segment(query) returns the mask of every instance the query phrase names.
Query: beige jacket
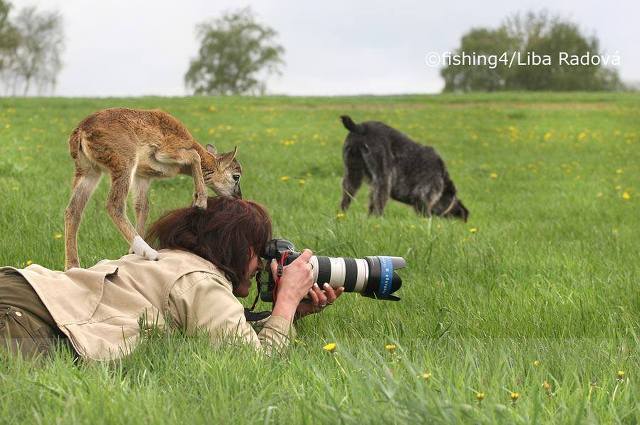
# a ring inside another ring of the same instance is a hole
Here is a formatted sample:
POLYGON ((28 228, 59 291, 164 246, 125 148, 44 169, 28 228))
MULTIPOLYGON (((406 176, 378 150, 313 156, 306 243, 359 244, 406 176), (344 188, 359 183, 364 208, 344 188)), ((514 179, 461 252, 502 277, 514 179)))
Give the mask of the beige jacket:
POLYGON ((138 343, 141 329, 157 326, 164 327, 168 321, 190 334, 199 329, 207 331, 213 343, 217 344, 229 337, 237 338, 267 352, 284 347, 295 332, 291 323, 283 317, 271 316, 264 322, 262 330, 257 334, 245 319, 243 306, 232 293, 232 285, 212 263, 194 254, 177 250, 160 250, 158 261, 149 261, 134 255, 128 255, 116 260, 105 260, 88 269, 73 268, 66 272, 52 271, 37 265, 18 270, 31 284, 63 333, 67 336, 80 356, 94 360, 112 360, 128 354, 138 343))

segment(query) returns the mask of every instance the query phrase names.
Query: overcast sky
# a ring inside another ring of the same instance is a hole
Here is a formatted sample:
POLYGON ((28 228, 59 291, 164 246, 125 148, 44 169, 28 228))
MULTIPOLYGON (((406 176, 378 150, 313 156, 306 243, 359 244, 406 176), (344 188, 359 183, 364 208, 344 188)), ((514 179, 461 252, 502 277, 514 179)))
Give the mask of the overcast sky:
POLYGON ((297 95, 339 95, 350 94, 437 93, 444 85, 438 69, 425 65, 425 53, 451 51, 459 45, 460 37, 472 27, 483 26, 495 27, 508 15, 518 11, 547 9, 578 22, 586 34, 596 34, 607 53, 619 53, 623 62, 618 68, 623 80, 640 82, 640 26, 638 22, 640 1, 553 0, 518 1, 498 0, 472 1, 328 0, 317 2, 288 0, 251 2, 199 0, 168 1, 116 0, 101 1, 81 0, 11 0, 15 10, 32 4, 43 10, 59 10, 64 17, 66 37, 63 68, 55 94, 65 96, 95 96, 186 95, 183 77, 198 48, 194 30, 196 24, 228 10, 250 4, 260 20, 279 32, 279 41, 286 49, 283 75, 269 80, 268 93, 297 95))

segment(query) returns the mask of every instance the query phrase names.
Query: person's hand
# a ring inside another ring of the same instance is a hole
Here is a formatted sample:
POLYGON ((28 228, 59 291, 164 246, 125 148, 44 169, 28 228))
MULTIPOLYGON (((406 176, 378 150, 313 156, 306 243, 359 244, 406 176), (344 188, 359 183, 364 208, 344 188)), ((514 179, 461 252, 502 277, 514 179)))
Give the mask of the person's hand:
POLYGON ((327 306, 332 304, 344 291, 344 287, 340 287, 334 290, 329 284, 325 283, 323 286, 324 290, 320 289, 316 282, 309 292, 309 300, 303 300, 298 306, 296 310, 295 318, 298 319, 310 314, 321 312, 327 306))
MULTIPOLYGON (((278 286, 277 298, 272 314, 282 316, 292 321, 296 309, 303 297, 308 294, 311 289, 314 282, 313 269, 309 261, 313 254, 311 250, 305 249, 298 258, 288 265, 283 267, 283 271, 278 286)), ((277 277, 277 263, 272 260, 271 267, 272 275, 277 277)))

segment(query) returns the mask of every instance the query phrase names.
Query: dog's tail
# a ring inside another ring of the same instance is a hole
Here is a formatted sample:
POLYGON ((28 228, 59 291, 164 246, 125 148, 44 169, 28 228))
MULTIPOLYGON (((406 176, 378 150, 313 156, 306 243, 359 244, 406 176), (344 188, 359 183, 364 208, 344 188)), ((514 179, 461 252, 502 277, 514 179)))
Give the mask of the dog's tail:
POLYGON ((365 127, 361 124, 356 124, 350 117, 346 115, 343 115, 340 117, 345 128, 351 132, 358 134, 364 134, 365 132, 365 127))

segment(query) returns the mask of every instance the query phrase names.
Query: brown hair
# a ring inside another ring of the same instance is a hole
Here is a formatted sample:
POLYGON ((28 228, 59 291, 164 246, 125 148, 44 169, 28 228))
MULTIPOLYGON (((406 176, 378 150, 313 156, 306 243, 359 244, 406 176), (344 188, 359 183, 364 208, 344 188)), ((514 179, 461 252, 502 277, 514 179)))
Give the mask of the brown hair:
POLYGON ((247 278, 246 274, 250 259, 250 248, 257 255, 261 254, 266 244, 271 238, 271 220, 264 207, 254 202, 230 197, 220 196, 208 199, 206 209, 191 207, 174 210, 169 212, 152 224, 147 233, 147 239, 160 249, 178 249, 191 252, 211 262, 225 274, 234 287, 247 278))

